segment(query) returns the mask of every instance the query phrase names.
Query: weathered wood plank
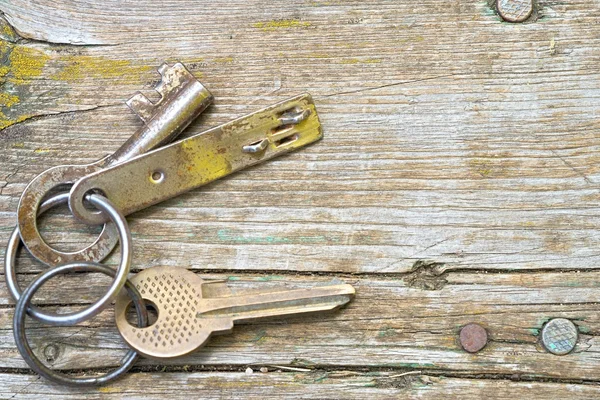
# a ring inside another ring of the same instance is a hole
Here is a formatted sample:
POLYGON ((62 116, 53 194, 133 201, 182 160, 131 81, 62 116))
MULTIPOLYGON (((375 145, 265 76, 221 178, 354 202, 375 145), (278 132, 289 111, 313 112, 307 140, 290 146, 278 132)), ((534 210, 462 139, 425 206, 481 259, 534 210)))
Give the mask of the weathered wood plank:
MULTIPOLYGON (((503 24, 485 1, 307 1, 290 3, 259 1, 155 2, 4 0, 0 8, 11 25, 0 23, 0 242, 7 240, 12 228, 19 196, 29 180, 46 168, 60 164, 91 162, 116 149, 140 124, 122 103, 138 89, 148 94, 159 77, 153 70, 164 61, 183 60, 216 96, 216 104, 186 131, 185 136, 304 91, 313 93, 323 124, 326 139, 315 145, 129 216, 135 242, 135 270, 167 264, 192 268, 243 290, 257 286, 302 286, 339 278, 358 286, 358 297, 349 307, 332 316, 256 323, 216 339, 195 355, 166 364, 242 369, 249 365, 296 365, 315 370, 306 374, 243 374, 233 371, 154 374, 137 372, 105 392, 61 390, 20 372, 25 365, 14 348, 11 329, 12 306, 3 282, 0 286, 0 367, 11 373, 0 375, 0 395, 72 397, 190 396, 194 389, 207 398, 231 397, 384 398, 394 397, 469 398, 595 398, 597 387, 564 383, 570 381, 598 382, 598 300, 600 143, 598 110, 600 103, 600 9, 583 0, 560 2, 540 0, 535 19, 526 24, 503 24), (539 329, 547 319, 560 316, 574 319, 583 335, 575 353, 562 358, 543 352, 538 343, 539 329), (477 356, 463 353, 455 340, 459 327, 475 320, 490 330, 491 343, 477 356), (407 371, 425 370, 433 376, 386 378, 407 371), (530 379, 553 379, 556 383, 502 381, 513 375, 530 379), (332 372, 346 369, 365 373, 332 378, 332 372), (488 379, 446 378, 442 376, 484 376, 488 379), (420 260, 437 262, 424 267, 420 260)), ((31 337, 38 352, 54 344, 60 349, 55 368, 114 367, 125 350, 107 311, 92 321, 75 328, 31 328, 31 337)), ((106 280, 80 277, 53 282, 39 297, 47 306, 87 304, 102 291, 106 280), (48 291, 59 287, 64 298, 53 297, 48 291), (76 287, 92 287, 84 295, 76 287)), ((42 219, 44 236, 64 248, 77 249, 97 232, 53 213, 42 219)), ((22 256, 18 267, 25 282, 44 267, 22 256)), ((146 359, 139 364, 142 369, 159 365, 146 359)))
MULTIPOLYGON (((18 197, 28 180, 45 168, 65 161, 89 162, 115 149, 139 123, 120 103, 132 92, 157 80, 152 68, 173 55, 191 64, 217 97, 217 105, 188 134, 304 90, 315 94, 326 132, 326 139, 313 147, 237 175, 131 217, 137 232, 163 244, 165 259, 180 259, 192 251, 200 264, 230 269, 283 269, 356 272, 394 272, 408 269, 416 259, 429 258, 462 268, 597 268, 597 186, 598 166, 597 107, 600 80, 594 66, 599 53, 594 25, 599 15, 581 2, 562 7, 560 16, 522 26, 499 24, 480 2, 468 2, 459 10, 428 2, 418 6, 401 5, 396 12, 408 26, 397 28, 385 46, 371 38, 390 33, 391 25, 374 23, 344 24, 341 15, 351 18, 357 11, 383 18, 380 11, 345 6, 333 14, 322 12, 330 7, 314 7, 320 18, 332 18, 338 40, 328 36, 324 23, 303 27, 256 28, 252 24, 265 16, 249 6, 236 18, 246 18, 246 22, 220 20, 219 30, 241 25, 247 39, 261 46, 223 47, 221 41, 200 32, 170 43, 125 43, 119 46, 78 48, 16 43, 7 83, 21 101, 13 106, 14 117, 104 107, 84 113, 69 113, 20 124, 4 131, 2 167, 7 181, 1 196, 3 226, 11 224, 18 197), (469 41, 455 30, 458 22, 472 34, 469 41), (32 57, 45 61, 37 69, 29 65, 32 57), (346 37, 358 28, 365 38, 346 37), (307 257, 318 244, 320 257, 307 257), (472 20, 461 21, 462 12, 470 12, 472 20), (366 62, 365 54, 375 55, 377 62, 366 62), (277 244, 265 255, 264 245, 277 244), (231 63, 221 56, 231 53, 231 63), (274 91, 273 81, 283 86, 274 91)), ((137 259, 146 265, 156 254, 144 248, 137 259)), ((55 240, 77 240, 60 235, 55 240)))
MULTIPOLYGON (((600 329, 597 306, 600 302, 599 275, 594 273, 548 274, 449 274, 432 277, 425 268, 404 279, 345 278, 357 287, 357 298, 339 313, 276 320, 237 327, 234 334, 215 338, 203 349, 193 355, 163 363, 170 365, 242 365, 275 364, 280 365, 365 367, 380 368, 413 368, 467 374, 493 374, 566 379, 600 380, 598 366, 599 345, 596 336, 600 329), (540 330, 544 322, 553 317, 565 317, 575 320, 582 334, 577 349, 570 355, 558 357, 545 352, 538 342, 540 330), (473 321, 480 323, 490 331, 490 343, 483 351, 475 355, 464 353, 457 341, 459 327, 473 321), (422 290, 426 285, 440 290, 422 290)), ((59 356, 53 356, 52 365, 56 368, 86 369, 91 366, 108 367, 117 365, 126 348, 114 326, 111 312, 107 311, 92 321, 74 328, 48 328, 33 324, 29 334, 37 352, 42 357, 47 346, 57 347, 59 356)), ((299 287, 328 282, 324 278, 230 275, 228 285, 238 293, 258 288, 299 287)), ((84 303, 100 295, 108 280, 104 279, 93 285, 87 284, 79 277, 60 281, 60 296, 56 295, 58 285, 41 294, 40 302, 48 305, 80 301, 81 286, 92 287, 85 294, 84 303)), ((12 314, 11 309, 0 309, 0 368, 22 368, 26 366, 16 351, 11 332, 12 314)), ((162 363, 143 359, 138 365, 158 365, 162 363)), ((212 278, 228 278, 222 274, 212 278)))
POLYGON ((385 399, 401 397, 408 399, 426 398, 431 399, 446 399, 451 398, 472 399, 491 398, 505 400, 524 398, 535 400, 545 400, 549 398, 576 399, 591 399, 597 397, 599 389, 594 386, 578 384, 564 384, 533 382, 516 382, 505 380, 461 379, 414 374, 404 375, 385 372, 328 371, 302 372, 276 372, 277 368, 270 368, 270 372, 264 373, 256 371, 251 374, 236 372, 135 373, 107 387, 96 389, 74 389, 45 384, 40 378, 29 375, 0 374, 1 398, 38 399, 40 395, 47 399, 79 399, 83 397, 91 399, 117 399, 141 396, 145 399, 187 399, 192 398, 213 399, 232 399, 253 398, 280 399, 284 398, 321 399, 339 398, 350 399, 385 399))

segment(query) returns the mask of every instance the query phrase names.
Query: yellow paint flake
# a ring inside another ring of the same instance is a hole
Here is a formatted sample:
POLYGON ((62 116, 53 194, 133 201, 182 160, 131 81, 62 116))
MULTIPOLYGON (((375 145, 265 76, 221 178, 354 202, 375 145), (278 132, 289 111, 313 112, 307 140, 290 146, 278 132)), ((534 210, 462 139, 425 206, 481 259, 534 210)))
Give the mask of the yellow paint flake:
POLYGON ((39 154, 43 154, 51 152, 56 150, 51 149, 47 148, 36 148, 34 151, 34 153, 39 154))
POLYGON ((16 96, 5 92, 0 92, 0 107, 11 107, 14 105, 19 103, 20 101, 19 97, 16 96))
POLYGON ((14 35, 14 33, 10 26, 6 23, 3 23, 0 30, 1 34, 10 37, 14 35))
POLYGON ((119 388, 111 387, 101 387, 97 390, 101 393, 119 393, 121 390, 119 388))
POLYGON ((217 63, 225 63, 223 64, 233 63, 234 59, 233 57, 219 57, 221 58, 216 58, 213 60, 217 63))
POLYGON ((309 56, 311 58, 322 59, 326 58, 330 58, 331 57, 329 54, 325 53, 310 53, 309 56))
POLYGON ((15 46, 9 56, 10 70, 14 82, 20 84, 26 81, 30 81, 40 76, 47 62, 50 57, 43 52, 30 47, 20 46, 15 46))
POLYGON ((253 24, 253 27, 260 29, 266 32, 274 31, 279 29, 283 29, 306 28, 312 25, 310 22, 305 22, 298 19, 284 19, 280 20, 274 20, 267 22, 260 22, 253 24))
POLYGON ((88 78, 103 79, 110 79, 125 83, 137 83, 141 81, 141 76, 154 69, 152 66, 142 65, 134 65, 130 60, 115 60, 102 57, 98 57, 82 55, 73 55, 69 56, 61 57, 60 62, 67 64, 52 78, 67 82, 71 82, 88 78))
POLYGON ((1 21, 0 19, 0 35, 4 36, 4 38, 13 39, 17 39, 18 37, 17 33, 15 31, 6 20, 2 19, 1 21))
POLYGON ((478 174, 485 178, 486 178, 493 172, 493 168, 491 162, 485 159, 474 159, 469 161, 472 169, 478 174))
POLYGON ((12 41, 16 41, 19 37, 14 30, 6 20, 2 19, 0 21, 0 36, 5 39, 12 41))
POLYGON ((375 64, 380 63, 383 61, 380 59, 371 58, 365 59, 352 58, 348 59, 345 59, 341 60, 341 64, 375 64))
POLYGON ((15 143, 11 146, 14 148, 24 148, 25 145, 24 142, 18 142, 20 143, 15 143))
POLYGON ((11 43, 7 41, 0 39, 0 55, 3 59, 8 53, 8 52, 14 48, 14 45, 11 43))
POLYGON ((5 113, 0 112, 0 130, 12 125, 23 121, 31 117, 30 115, 21 115, 15 118, 10 118, 4 114, 5 113))

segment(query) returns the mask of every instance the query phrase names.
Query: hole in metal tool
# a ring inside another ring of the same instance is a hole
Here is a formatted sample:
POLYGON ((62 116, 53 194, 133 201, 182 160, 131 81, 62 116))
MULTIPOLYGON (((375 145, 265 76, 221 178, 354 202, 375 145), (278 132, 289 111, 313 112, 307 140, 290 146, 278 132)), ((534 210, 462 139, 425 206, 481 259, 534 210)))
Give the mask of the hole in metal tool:
POLYGON ((83 198, 83 206, 89 211, 95 214, 100 214, 101 212, 87 200, 88 195, 94 195, 92 194, 99 195, 105 197, 107 197, 105 193, 101 190, 97 188, 96 188, 88 190, 84 195, 83 198))
POLYGON ((280 113, 279 112, 279 117, 280 117, 292 114, 297 114, 303 111, 303 108, 298 105, 295 106, 285 110, 280 113))
POLYGON ((249 144, 248 146, 251 147, 256 147, 260 145, 262 143, 264 139, 259 139, 261 140, 258 140, 254 142, 249 144))
POLYGON ((164 174, 162 171, 156 170, 150 175, 150 179, 152 183, 156 184, 161 183, 164 179, 164 174))
POLYGON ((298 134, 296 134, 289 136, 285 137, 280 140, 279 140, 274 143, 276 147, 282 147, 290 144, 298 140, 299 136, 298 134))
MULTIPOLYGON (((158 309, 154 303, 148 299, 144 299, 148 313, 148 327, 149 327, 155 324, 158 318, 158 309)), ((137 315, 133 302, 131 302, 127 305, 125 316, 128 323, 134 327, 138 328, 138 324, 137 315)))
MULTIPOLYGON (((36 225, 39 232, 44 242, 53 248, 65 252, 73 252, 90 245, 95 241, 102 230, 102 225, 89 225, 80 223, 77 219, 73 218, 72 214, 65 203, 51 209, 37 218, 36 225)), ((72 185, 68 184, 62 184, 53 188, 45 195, 40 203, 62 192, 69 191, 72 185)))

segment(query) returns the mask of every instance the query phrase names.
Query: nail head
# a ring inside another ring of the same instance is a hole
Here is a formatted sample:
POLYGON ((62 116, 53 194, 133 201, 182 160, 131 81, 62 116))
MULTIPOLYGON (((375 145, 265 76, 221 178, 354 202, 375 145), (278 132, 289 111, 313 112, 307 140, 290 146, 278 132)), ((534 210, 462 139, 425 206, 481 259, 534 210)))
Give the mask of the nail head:
POLYGON ((498 12, 503 19, 507 21, 516 23, 523 22, 528 19, 531 15, 533 11, 533 0, 497 0, 497 8, 498 12))
POLYGON ((486 346, 488 339, 487 331, 481 325, 474 323, 469 323, 462 328, 459 335, 460 343, 464 350, 470 353, 475 353, 481 350, 486 346))
POLYGON ((574 349, 578 339, 578 332, 577 328, 573 322, 564 318, 557 318, 549 321, 543 328, 541 333, 543 346, 550 353, 558 355, 564 355, 569 353, 574 349))

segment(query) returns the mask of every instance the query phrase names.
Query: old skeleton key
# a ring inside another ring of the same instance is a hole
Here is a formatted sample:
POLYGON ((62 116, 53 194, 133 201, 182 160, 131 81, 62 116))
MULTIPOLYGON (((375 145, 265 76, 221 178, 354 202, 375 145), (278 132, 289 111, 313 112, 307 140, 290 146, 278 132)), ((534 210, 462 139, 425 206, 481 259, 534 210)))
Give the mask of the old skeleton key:
POLYGON ((22 240, 32 255, 48 265, 79 261, 100 261, 108 255, 117 242, 118 236, 112 224, 106 224, 98 239, 91 245, 79 252, 63 252, 50 247, 42 238, 38 230, 36 219, 41 202, 50 190, 58 186, 73 183, 82 177, 124 162, 148 151, 171 141, 180 133, 203 111, 213 102, 213 96, 180 62, 171 67, 164 63, 158 70, 162 79, 155 89, 162 97, 154 104, 139 92, 126 103, 144 121, 144 126, 140 127, 114 154, 88 165, 69 165, 53 167, 45 171, 32 180, 23 193, 18 206, 18 228, 22 240))
POLYGON ((308 289, 301 289, 222 297, 211 297, 206 287, 212 283, 203 280, 193 272, 179 267, 152 267, 137 274, 131 280, 147 303, 151 302, 158 314, 156 322, 149 327, 141 328, 132 326, 127 320, 127 312, 132 300, 124 293, 117 297, 115 308, 115 320, 120 333, 129 346, 144 356, 152 358, 171 358, 187 355, 204 345, 213 334, 228 333, 232 330, 234 324, 261 318, 334 310, 346 304, 353 298, 355 291, 351 285, 345 284, 312 287, 308 289))
POLYGON ((92 173, 76 182, 72 188, 69 201, 70 209, 76 217, 86 223, 97 224, 105 221, 105 215, 92 212, 85 207, 83 201, 87 193, 94 190, 102 192, 122 213, 126 215, 223 177, 241 169, 264 161, 312 143, 322 137, 321 125, 311 95, 303 94, 268 107, 186 139, 167 145, 123 163, 92 173))

